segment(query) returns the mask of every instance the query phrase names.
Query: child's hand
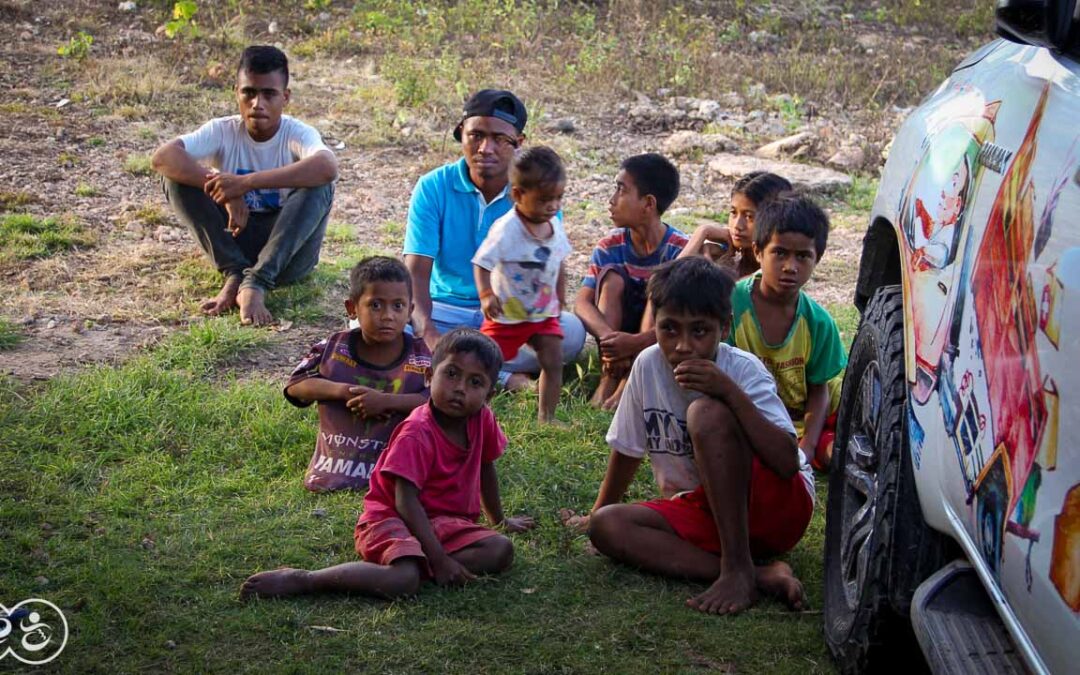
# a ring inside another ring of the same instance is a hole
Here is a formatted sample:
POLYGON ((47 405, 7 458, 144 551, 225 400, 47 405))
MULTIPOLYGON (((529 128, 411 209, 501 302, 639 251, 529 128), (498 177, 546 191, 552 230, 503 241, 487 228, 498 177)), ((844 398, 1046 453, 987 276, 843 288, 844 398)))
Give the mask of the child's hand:
POLYGON ((349 392, 356 395, 347 401, 346 405, 349 410, 365 418, 371 418, 388 417, 390 400, 385 394, 367 387, 359 386, 351 386, 349 392))
POLYGON ((455 585, 463 585, 469 581, 476 579, 476 575, 471 572, 461 563, 448 555, 446 555, 441 558, 431 560, 431 565, 434 579, 439 586, 455 585))
POLYGON ((599 347, 602 359, 605 361, 615 361, 627 359, 632 359, 636 354, 640 350, 634 335, 619 331, 615 331, 599 339, 599 347))
POLYGON ((721 398, 724 391, 732 384, 732 380, 716 366, 714 361, 702 359, 690 359, 681 363, 673 369, 677 384, 686 389, 700 392, 713 397, 721 398))
POLYGON ((503 522, 503 526, 507 532, 514 533, 527 531, 535 527, 535 520, 530 516, 517 516, 513 517, 506 517, 503 522))
POLYGON ((502 314, 501 301, 497 295, 490 293, 481 298, 481 307, 485 318, 493 320, 502 314))

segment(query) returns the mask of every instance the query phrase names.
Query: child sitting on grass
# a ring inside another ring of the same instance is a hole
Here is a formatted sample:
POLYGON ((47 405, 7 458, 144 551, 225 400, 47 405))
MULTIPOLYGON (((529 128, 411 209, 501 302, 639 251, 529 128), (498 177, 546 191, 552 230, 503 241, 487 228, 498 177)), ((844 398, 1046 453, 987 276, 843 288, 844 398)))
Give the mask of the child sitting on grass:
POLYGON ((743 176, 734 184, 731 194, 731 202, 728 225, 706 224, 696 228, 679 257, 703 255, 732 269, 739 279, 759 270, 759 265, 752 249, 756 213, 766 201, 779 194, 792 189, 791 184, 781 176, 763 171, 754 171, 743 176))
POLYGON ((662 216, 679 194, 679 170, 663 156, 651 153, 633 156, 624 160, 616 177, 615 191, 609 201, 609 214, 616 229, 599 241, 592 254, 589 267, 575 301, 575 312, 598 343, 602 364, 601 381, 591 400, 591 405, 607 410, 615 410, 635 356, 655 341, 646 307, 645 287, 653 268, 678 256, 688 241, 683 233, 661 221, 662 216))
POLYGON ((733 326, 727 342, 758 356, 776 379, 778 393, 794 423, 801 451, 811 458, 814 469, 827 470, 830 460, 846 354, 835 322, 829 314, 802 290, 825 251, 829 227, 828 216, 808 197, 787 192, 763 204, 757 214, 753 250, 761 270, 738 282, 732 295, 733 326))
POLYGON ((756 357, 721 341, 730 326, 732 279, 727 271, 701 257, 689 257, 657 268, 649 281, 648 298, 654 311, 657 344, 646 349, 636 359, 606 438, 613 451, 588 525, 591 542, 600 552, 616 560, 657 574, 710 582, 709 588, 686 603, 705 613, 735 613, 754 605, 759 590, 782 599, 794 610, 806 604, 802 586, 786 563, 755 564, 756 559, 779 555, 795 547, 810 522, 814 504, 813 477, 797 445, 791 421, 776 392, 772 377, 756 357), (620 504, 646 452, 663 498, 636 504, 620 504))
POLYGON ((487 403, 494 391, 502 360, 499 348, 491 339, 472 329, 456 329, 443 335, 436 346, 429 375, 431 401, 417 408, 395 429, 387 449, 378 459, 355 531, 356 550, 363 560, 314 571, 285 568, 256 574, 245 580, 240 593, 242 598, 333 592, 357 593, 390 599, 416 594, 422 580, 432 578, 440 585, 463 584, 481 574, 498 573, 508 569, 514 557, 511 539, 478 523, 481 505, 491 526, 503 526, 507 532, 520 532, 534 527, 530 516, 504 518, 494 462, 504 452, 507 441, 487 403))
POLYGON ((349 489, 366 490, 373 467, 397 425, 412 410, 427 401, 428 393, 425 375, 431 364, 430 353, 424 342, 403 332, 412 308, 411 278, 406 267, 398 260, 383 256, 364 258, 350 271, 350 290, 345 305, 348 316, 360 324, 355 329, 336 333, 316 344, 291 374, 284 391, 286 400, 302 408, 318 401, 319 435, 304 481, 305 487, 314 491, 349 489))
POLYGON ((543 145, 520 151, 510 167, 510 184, 514 208, 494 223, 472 259, 475 277, 484 316, 480 331, 496 341, 505 361, 514 358, 523 344, 527 343, 535 350, 540 366, 538 419, 545 423, 554 422, 562 380, 562 332, 559 322, 560 312, 565 303, 565 275, 563 261, 572 250, 559 216, 566 180, 565 169, 557 153, 543 145))

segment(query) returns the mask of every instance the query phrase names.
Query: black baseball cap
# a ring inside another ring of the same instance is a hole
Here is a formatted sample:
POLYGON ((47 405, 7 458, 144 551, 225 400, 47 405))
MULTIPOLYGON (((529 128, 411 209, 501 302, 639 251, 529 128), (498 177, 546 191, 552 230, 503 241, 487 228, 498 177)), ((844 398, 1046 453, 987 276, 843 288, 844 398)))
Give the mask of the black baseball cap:
POLYGON ((477 92, 466 101, 461 119, 454 130, 453 135, 456 141, 461 141, 461 131, 465 120, 471 117, 494 117, 513 125, 519 134, 523 132, 527 121, 527 112, 523 103, 512 92, 505 90, 486 89, 477 92))

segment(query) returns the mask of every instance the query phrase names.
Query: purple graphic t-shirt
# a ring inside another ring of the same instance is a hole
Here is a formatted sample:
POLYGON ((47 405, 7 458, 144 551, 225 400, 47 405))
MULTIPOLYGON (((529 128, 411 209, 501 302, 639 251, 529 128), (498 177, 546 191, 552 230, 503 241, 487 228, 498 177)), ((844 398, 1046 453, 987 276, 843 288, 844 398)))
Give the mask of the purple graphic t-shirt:
MULTIPOLYGON (((343 400, 319 402, 319 432, 315 451, 309 463, 304 483, 310 491, 328 491, 345 489, 366 490, 372 469, 395 427, 405 418, 406 414, 393 414, 385 421, 368 420, 349 411, 343 400)), ((394 394, 429 393, 424 379, 426 370, 431 364, 431 355, 423 340, 415 340, 405 333, 402 354, 395 362, 383 368, 363 361, 357 357, 356 343, 361 339, 360 330, 338 332, 313 346, 309 354, 298 364, 285 385, 285 389, 308 378, 319 377, 335 382, 365 386, 375 390, 394 394)), ((312 403, 291 397, 286 393, 287 400, 299 407, 306 407, 312 403)))

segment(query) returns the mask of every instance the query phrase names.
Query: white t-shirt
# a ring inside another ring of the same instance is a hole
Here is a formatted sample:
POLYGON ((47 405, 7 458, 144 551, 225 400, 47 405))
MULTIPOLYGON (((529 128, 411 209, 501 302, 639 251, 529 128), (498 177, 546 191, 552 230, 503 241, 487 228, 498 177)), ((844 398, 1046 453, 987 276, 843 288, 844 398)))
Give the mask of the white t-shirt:
MULTIPOLYGON (((607 443, 615 450, 630 457, 641 458, 648 453, 656 482, 665 498, 696 488, 700 484, 691 441, 686 424, 686 414, 690 403, 704 394, 684 389, 676 383, 672 367, 665 359, 657 344, 641 351, 635 360, 626 386, 606 437, 607 443)), ((776 390, 775 382, 766 367, 752 354, 720 342, 715 361, 718 367, 740 386, 766 419, 794 436, 795 431, 790 418, 776 390)), ((813 499, 813 476, 805 455, 799 449, 800 475, 813 499)))
MULTIPOLYGON (((180 136, 186 151, 197 161, 209 160, 210 166, 222 172, 240 175, 282 167, 307 158, 320 151, 329 149, 323 142, 319 133, 314 128, 287 115, 282 116, 279 129, 271 139, 261 142, 254 141, 248 133, 239 114, 210 120, 193 132, 180 136)), ((244 196, 250 211, 270 211, 279 209, 291 190, 286 188, 251 191, 244 196)))
POLYGON ((552 235, 544 240, 531 235, 513 209, 493 223, 486 237, 472 258, 472 263, 491 272, 492 290, 501 301, 502 313, 495 321, 506 324, 541 321, 559 316, 561 309, 557 292, 558 277, 562 262, 572 250, 571 246, 558 217, 551 219, 552 235))

